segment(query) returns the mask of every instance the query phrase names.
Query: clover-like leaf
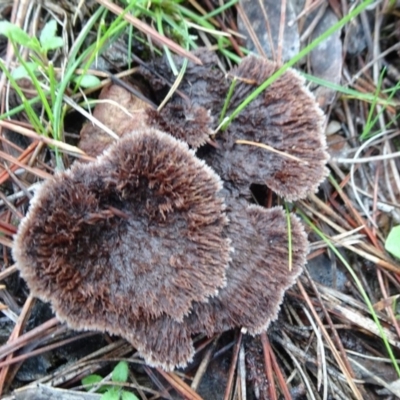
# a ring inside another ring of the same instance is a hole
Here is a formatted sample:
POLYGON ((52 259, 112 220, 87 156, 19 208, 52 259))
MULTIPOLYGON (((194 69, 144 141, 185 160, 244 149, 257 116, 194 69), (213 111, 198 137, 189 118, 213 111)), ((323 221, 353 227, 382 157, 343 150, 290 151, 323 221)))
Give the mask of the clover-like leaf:
POLYGON ((101 400, 119 400, 120 398, 120 392, 119 388, 113 387, 112 386, 107 392, 102 395, 101 400))
POLYGON ((85 75, 74 78, 74 82, 80 83, 79 84, 79 86, 83 88, 89 88, 93 87, 98 86, 101 82, 99 78, 93 75, 87 74, 85 74, 85 75))
POLYGON ((8 21, 1 21, 0 24, 0 34, 5 35, 8 39, 12 39, 17 43, 24 46, 27 46, 31 40, 30 36, 23 30, 19 27, 13 24, 8 21))
POLYGON ((23 78, 29 78, 28 68, 30 72, 34 72, 38 69, 38 64, 34 62, 26 62, 25 65, 21 65, 16 68, 12 71, 12 77, 16 80, 23 78))
POLYGON ((400 225, 397 226, 392 228, 386 240, 385 244, 385 248, 389 253, 398 258, 400 258, 400 225))
POLYGON ((128 378, 129 368, 127 362, 123 361, 120 361, 114 368, 112 372, 112 381, 117 382, 126 382, 128 378))
POLYGON ((81 380, 83 386, 84 385, 87 387, 84 389, 88 390, 92 389, 93 386, 98 383, 102 381, 103 378, 99 375, 95 374, 92 374, 85 377, 81 380))
POLYGON ((43 48, 45 48, 47 42, 55 37, 56 37, 57 26, 57 22, 54 20, 50 20, 50 21, 46 23, 41 32, 39 39, 41 44, 43 48))
POLYGON ((31 37, 23 30, 19 27, 7 21, 0 21, 0 34, 4 35, 9 39, 18 44, 35 51, 40 51, 40 44, 36 37, 31 37))
POLYGON ((43 50, 47 51, 46 52, 50 50, 55 50, 55 49, 63 47, 64 43, 64 40, 60 37, 56 36, 58 37, 49 38, 43 46, 43 50))
POLYGON ((137 396, 130 392, 124 391, 123 390, 121 394, 122 400, 139 400, 137 396))

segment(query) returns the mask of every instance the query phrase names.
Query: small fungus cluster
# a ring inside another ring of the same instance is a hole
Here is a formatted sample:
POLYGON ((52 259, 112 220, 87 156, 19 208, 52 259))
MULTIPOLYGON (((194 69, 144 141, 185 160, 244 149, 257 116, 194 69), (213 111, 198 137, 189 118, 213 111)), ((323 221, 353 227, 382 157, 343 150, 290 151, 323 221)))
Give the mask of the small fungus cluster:
MULTIPOLYGON (((94 145, 94 154, 103 151, 94 162, 78 163, 43 183, 36 193, 15 237, 13 255, 33 295, 51 303, 58 318, 73 328, 105 331, 125 338, 134 345, 149 364, 169 369, 184 366, 192 359, 194 352, 192 337, 196 333, 213 334, 240 326, 252 335, 264 331, 276 317, 285 292, 295 281, 306 261, 308 242, 301 223, 295 215, 287 216, 281 207, 265 208, 248 202, 251 184, 264 184, 287 200, 296 200, 315 190, 327 174, 326 165, 327 157, 322 129, 322 113, 296 73, 290 69, 258 97, 222 132, 214 133, 231 83, 217 67, 217 57, 202 51, 202 67, 189 63, 180 90, 161 111, 145 107, 138 130, 129 131, 125 126, 120 139, 112 144, 99 139, 94 145), (291 233, 291 254, 289 254, 289 229, 291 233), (256 144, 269 146, 272 151, 256 144)), ((227 112, 231 111, 252 91, 278 69, 277 64, 249 56, 229 73, 237 82, 227 112)), ((165 94, 165 81, 143 70, 143 75, 156 90, 165 94)), ((162 74, 163 66, 161 62, 153 67, 162 74)), ((84 148, 90 142, 86 134, 84 148)))

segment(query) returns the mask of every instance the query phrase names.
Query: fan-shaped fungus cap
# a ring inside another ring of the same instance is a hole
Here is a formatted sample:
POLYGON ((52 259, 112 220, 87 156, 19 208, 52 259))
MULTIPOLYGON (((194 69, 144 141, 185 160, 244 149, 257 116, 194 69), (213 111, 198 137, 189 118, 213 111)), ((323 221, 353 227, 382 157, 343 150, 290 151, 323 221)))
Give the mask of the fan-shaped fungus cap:
MULTIPOLYGON (((221 108, 224 103, 226 93, 229 88, 229 83, 225 80, 225 76, 219 67, 219 61, 215 52, 203 48, 199 48, 192 53, 202 61, 202 65, 194 64, 192 61, 188 61, 183 78, 178 89, 168 103, 180 103, 186 100, 188 105, 200 106, 207 110, 210 110, 211 115, 218 118, 221 108)), ((170 84, 174 81, 174 77, 168 64, 168 60, 166 58, 156 60, 151 64, 151 68, 140 67, 140 74, 148 81, 148 85, 155 91, 156 102, 161 103, 164 99, 166 94, 170 88, 170 84)), ((177 68, 180 69, 185 61, 182 57, 177 56, 173 58, 177 68)))
POLYGON ((189 362, 191 362, 194 354, 194 348, 191 336, 192 332, 188 328, 185 322, 177 322, 168 316, 164 315, 150 320, 138 319, 131 325, 126 337, 130 341, 143 357, 148 365, 157 367, 161 367, 165 370, 172 370, 179 367, 186 367, 189 362))
POLYGON ((270 322, 276 319, 286 290, 294 284, 306 261, 306 255, 308 251, 308 242, 302 224, 294 214, 290 214, 290 226, 288 226, 287 217, 281 207, 267 209, 254 205, 244 208, 240 206, 228 213, 230 221, 227 231, 235 250, 227 272, 227 284, 219 293, 217 297, 212 298, 206 303, 194 303, 192 313, 184 319, 191 332, 204 332, 209 335, 237 327, 243 327, 252 334, 256 334, 267 329, 270 322), (291 231, 292 265, 289 267, 289 230, 291 231))
POLYGON ((150 109, 146 110, 147 118, 147 124, 170 134, 176 138, 188 143, 192 148, 196 149, 205 144, 212 133, 213 118, 210 116, 210 111, 201 106, 191 104, 187 104, 183 101, 176 100, 167 104, 161 111, 150 109))
POLYGON ((150 365, 161 366, 165 369, 171 369, 177 366, 185 366, 193 357, 193 346, 190 334, 205 333, 209 335, 237 327, 243 327, 253 335, 267 329, 270 322, 276 319, 286 290, 293 285, 305 264, 308 247, 307 239, 302 225, 296 216, 290 214, 290 227, 287 223, 287 218, 282 208, 265 209, 255 205, 247 206, 244 201, 232 203, 233 208, 228 214, 230 221, 229 226, 224 229, 229 236, 235 249, 227 273, 227 285, 219 291, 218 296, 212 297, 205 303, 194 302, 191 312, 182 322, 177 322, 165 315, 149 320, 138 320, 131 331, 131 341, 150 365), (292 264, 289 268, 289 241, 288 234, 289 228, 291 232, 292 264))
MULTIPOLYGON (((228 82, 224 79, 224 74, 218 66, 218 58, 215 53, 205 49, 198 49, 192 53, 202 60, 202 65, 195 64, 189 61, 179 88, 165 106, 160 110, 145 110, 148 116, 147 121, 149 125, 166 132, 177 138, 186 142, 195 149, 205 144, 215 129, 215 125, 223 105, 225 96, 229 87, 228 82)), ((167 60, 163 59, 152 64, 153 73, 142 66, 140 70, 144 78, 148 80, 150 86, 156 91, 155 96, 157 102, 161 103, 164 99, 166 92, 169 88, 167 82, 173 80, 167 60)), ((184 60, 180 57, 173 57, 178 68, 182 67, 184 60)))
POLYGON ((219 177, 189 150, 187 145, 162 132, 150 129, 136 132, 121 139, 93 163, 74 165, 69 171, 59 174, 44 183, 34 197, 28 213, 20 225, 14 244, 13 253, 22 275, 34 295, 44 300, 50 300, 58 317, 76 329, 97 329, 124 336, 129 328, 137 318, 152 318, 165 314, 180 321, 189 311, 193 301, 205 301, 225 285, 225 270, 229 261, 230 243, 222 234, 227 221, 223 201, 218 195, 221 185, 219 177))
MULTIPOLYGON (((233 120, 228 129, 217 134, 216 139, 219 146, 207 156, 206 160, 220 175, 224 179, 248 187, 251 183, 264 184, 288 200, 294 200, 305 197, 309 193, 315 191, 328 172, 326 165, 328 157, 322 126, 323 122, 323 115, 313 96, 304 86, 304 81, 295 71, 290 69, 281 76, 253 101, 233 120), (276 153, 261 146, 268 145, 281 153, 276 153)), ((230 74, 238 78, 230 104, 231 111, 244 100, 252 91, 278 70, 279 66, 272 62, 251 56, 242 61, 238 67, 232 70, 230 74)))

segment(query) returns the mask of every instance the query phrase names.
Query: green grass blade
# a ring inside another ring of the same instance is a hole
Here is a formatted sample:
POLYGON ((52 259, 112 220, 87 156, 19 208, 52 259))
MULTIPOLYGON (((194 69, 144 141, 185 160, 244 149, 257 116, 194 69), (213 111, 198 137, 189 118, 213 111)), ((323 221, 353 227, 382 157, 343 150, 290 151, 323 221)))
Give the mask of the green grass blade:
POLYGON ((353 89, 348 88, 344 86, 333 83, 321 78, 302 72, 300 73, 305 79, 318 85, 326 87, 335 91, 343 94, 350 98, 352 98, 370 103, 376 102, 377 104, 385 106, 390 106, 394 107, 399 106, 398 102, 378 97, 374 94, 360 92, 353 89))
POLYGON ((293 257, 292 242, 292 238, 291 223, 289 207, 287 202, 285 202, 285 210, 287 222, 288 236, 288 261, 289 271, 292 271, 293 263, 293 257))
POLYGON ((221 112, 218 124, 219 125, 221 124, 225 117, 226 112, 228 107, 236 85, 237 81, 237 77, 235 76, 233 79, 229 88, 227 96, 226 96, 222 111, 221 112))
MULTIPOLYGON (((171 53, 168 47, 164 45, 163 48, 172 72, 174 76, 178 76, 178 71, 174 61, 171 53)), ((162 11, 161 9, 157 9, 156 15, 156 19, 157 29, 160 34, 164 36, 163 21, 162 15, 162 11)))
POLYGON ((225 4, 215 9, 211 12, 199 18, 206 20, 211 18, 225 11, 233 6, 240 1, 238 0, 231 0, 225 4))
MULTIPOLYGON (((25 60, 21 56, 17 46, 12 40, 11 43, 14 49, 14 53, 19 62, 25 69, 40 98, 40 99, 45 110, 51 125, 54 119, 52 109, 47 99, 47 93, 45 93, 34 71, 31 70, 27 65, 25 60)), ((43 126, 43 132, 47 130, 43 126)))
POLYGON ((360 136, 360 140, 362 140, 367 137, 378 119, 382 111, 377 113, 379 114, 374 118, 373 119, 374 110, 376 109, 378 96, 381 90, 384 75, 387 69, 383 68, 381 72, 375 92, 373 101, 370 108, 363 132, 360 136))
MULTIPOLYGON (((34 129, 38 133, 45 135, 46 131, 36 114, 32 107, 33 101, 28 101, 25 96, 23 92, 17 83, 11 75, 4 63, 0 59, 0 68, 6 76, 14 90, 16 91, 22 102, 20 106, 15 108, 15 113, 8 112, 2 115, 2 119, 8 118, 9 116, 13 115, 18 112, 23 111, 27 113, 28 118, 34 129)), ((40 100, 39 95, 36 100, 40 100)))

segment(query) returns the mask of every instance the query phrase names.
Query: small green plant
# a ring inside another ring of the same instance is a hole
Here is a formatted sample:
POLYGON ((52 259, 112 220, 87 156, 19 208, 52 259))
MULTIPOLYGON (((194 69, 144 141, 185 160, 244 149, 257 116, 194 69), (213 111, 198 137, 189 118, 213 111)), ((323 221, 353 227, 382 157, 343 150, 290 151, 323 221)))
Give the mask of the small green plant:
MULTIPOLYGON (((139 400, 137 396, 130 392, 126 391, 122 389, 118 386, 110 386, 100 385, 96 392, 103 393, 101 400, 139 400)), ((126 383, 128 379, 129 369, 127 362, 121 360, 114 368, 111 375, 111 381, 117 383, 126 383)), ((92 374, 82 379, 82 384, 86 386, 86 389, 89 390, 95 386, 103 381, 103 377, 96 374, 92 374)))
MULTIPOLYGON (((53 114, 50 105, 54 100, 54 95, 58 84, 53 65, 48 56, 49 51, 56 50, 63 47, 64 43, 63 39, 57 35, 57 22, 51 19, 42 29, 39 39, 35 37, 30 37, 27 33, 17 26, 7 21, 0 22, 0 33, 6 36, 10 41, 14 48, 15 54, 20 64, 11 74, 13 86, 16 90, 17 80, 23 78, 27 78, 31 80, 42 100, 49 119, 51 122, 53 114), (22 58, 17 45, 22 46, 30 50, 28 62, 22 58), (44 85, 48 85, 50 90, 50 102, 46 100, 47 91, 44 85)), ((80 86, 85 88, 97 85, 101 82, 95 76, 85 75, 80 81, 80 86)), ((4 64, 1 63, 0 66, 6 73, 4 64)), ((79 77, 74 77, 75 82, 79 77)))
MULTIPOLYGON (((40 69, 48 79, 52 77, 52 72, 50 69, 52 65, 48 58, 48 52, 62 48, 64 44, 63 39, 57 35, 57 22, 51 19, 42 29, 39 39, 35 37, 30 37, 27 33, 17 26, 7 21, 0 22, 0 33, 7 37, 11 42, 16 50, 16 55, 21 65, 12 71, 12 77, 16 80, 24 77, 28 78, 32 77, 32 74, 40 69), (16 45, 20 45, 30 50, 29 56, 31 61, 26 62, 21 59, 19 51, 16 49, 16 45)), ((100 84, 99 79, 91 75, 85 75, 83 80, 80 81, 80 86, 84 88, 90 87, 100 84)))
MULTIPOLYGON (((25 112, 32 127, 38 134, 54 138, 56 142, 64 142, 64 119, 71 107, 71 102, 66 102, 66 97, 72 97, 80 90, 96 86, 101 82, 95 77, 88 74, 88 70, 105 49, 120 36, 129 33, 128 59, 130 59, 131 46, 134 36, 138 41, 143 40, 123 17, 129 12, 136 18, 151 20, 161 34, 174 38, 187 50, 197 47, 195 39, 189 33, 189 29, 197 26, 215 36, 225 56, 234 57, 227 49, 230 45, 228 38, 214 28, 209 21, 213 16, 234 5, 239 0, 232 0, 212 13, 201 17, 183 6, 180 1, 167 1, 159 0, 149 3, 143 0, 125 0, 126 7, 119 16, 110 18, 109 11, 103 7, 99 7, 87 22, 70 47, 64 45, 63 37, 56 35, 59 28, 55 20, 48 21, 38 37, 32 37, 22 29, 7 21, 0 22, 0 33, 7 37, 13 47, 15 56, 19 64, 12 72, 0 59, 0 68, 21 100, 22 104, 0 115, 0 119, 5 119, 22 111, 25 112), (37 94, 34 98, 28 99, 19 83, 20 78, 26 78, 30 80, 37 94), (68 54, 62 54, 64 61, 62 71, 56 70, 51 59, 54 51, 65 53, 69 49, 68 54), (40 104, 44 112, 38 112, 34 104, 40 104), (28 50, 26 59, 23 55, 22 49, 28 50), (93 30, 97 33, 96 37, 90 35, 93 30), (82 71, 77 75, 77 69, 82 71), (96 39, 89 44, 92 38, 96 39)), ((170 52, 166 47, 164 49, 172 70, 177 76, 177 85, 184 73, 187 61, 182 66, 179 72, 170 52)), ((63 162, 58 146, 53 146, 58 170, 63 168, 63 162)))
POLYGON ((392 228, 387 238, 386 237, 385 248, 386 250, 395 257, 399 258, 400 260, 400 225, 397 226, 392 228))
MULTIPOLYGON (((21 45, 31 50, 32 52, 30 56, 33 61, 25 62, 13 71, 12 75, 16 80, 25 77, 29 77, 30 73, 35 71, 40 67, 47 69, 49 64, 48 59, 48 52, 62 47, 64 43, 62 37, 56 36, 57 24, 55 20, 51 20, 43 28, 39 38, 31 37, 24 31, 20 28, 6 21, 0 22, 0 33, 4 34, 12 43, 21 45)), ((19 54, 17 51, 17 57, 19 54)))
POLYGON ((14 49, 15 55, 20 64, 11 74, 3 62, 0 62, 0 67, 21 99, 29 119, 36 132, 48 136, 53 120, 53 114, 48 97, 49 92, 54 94, 56 82, 54 75, 54 69, 52 63, 48 61, 47 55, 50 50, 54 50, 63 46, 63 40, 55 35, 56 23, 52 21, 48 22, 43 29, 39 39, 35 37, 30 37, 27 33, 17 26, 3 20, 0 24, 0 33, 7 37, 14 49), (45 110, 48 121, 50 121, 50 127, 46 127, 36 114, 32 106, 27 100, 23 92, 19 86, 17 80, 25 77, 29 78, 32 82, 39 96, 45 110), (19 46, 22 46, 30 50, 29 61, 25 61, 20 52, 19 46), (39 72, 44 75, 50 90, 44 89, 41 81, 38 76, 39 72))
MULTIPOLYGON (((50 20, 42 29, 39 38, 30 36, 23 30, 17 26, 7 21, 0 22, 0 34, 6 36, 13 47, 15 56, 19 63, 18 67, 11 72, 4 63, 0 60, 0 68, 6 76, 12 87, 21 99, 22 105, 34 130, 41 135, 52 137, 58 141, 63 141, 63 118, 61 118, 63 106, 63 97, 68 86, 78 78, 74 71, 80 66, 75 64, 72 71, 64 70, 63 77, 57 76, 53 63, 49 58, 49 52, 62 48, 64 44, 63 39, 57 35, 57 24, 56 20, 50 20), (28 101, 18 82, 22 77, 30 80, 37 93, 37 98, 28 101), (33 108, 34 101, 40 101, 44 111, 42 115, 33 108), (28 50, 28 61, 23 57, 21 51, 21 46, 28 50)), ((79 87, 86 88, 100 83, 98 78, 91 76, 79 76, 79 87)), ((62 160, 56 147, 55 152, 58 167, 62 170, 62 160)), ((4 113, 1 118, 5 117, 4 113)))

